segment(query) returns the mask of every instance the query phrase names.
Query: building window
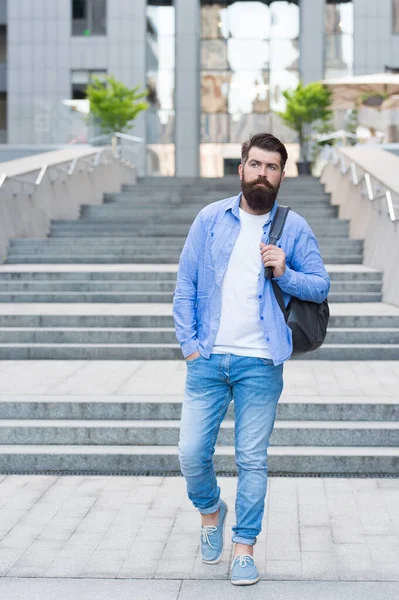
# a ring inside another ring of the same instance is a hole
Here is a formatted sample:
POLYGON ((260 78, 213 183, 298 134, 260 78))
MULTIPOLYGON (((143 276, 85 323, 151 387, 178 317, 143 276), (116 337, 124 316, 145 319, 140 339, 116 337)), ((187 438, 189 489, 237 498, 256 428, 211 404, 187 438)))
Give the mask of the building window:
POLYGON ((353 74, 354 50, 354 9, 352 1, 342 1, 338 0, 334 1, 328 1, 325 4, 325 78, 336 78, 353 74))
POLYGON ((146 86, 149 93, 147 98, 149 108, 146 113, 147 161, 147 171, 149 175, 173 176, 175 172, 175 107, 174 103, 175 81, 175 11, 173 0, 164 0, 160 1, 148 0, 146 13, 147 49, 147 79, 146 86))
POLYGON ((72 36, 106 35, 106 0, 72 0, 72 36))
POLYGON ((273 112, 284 110, 285 100, 281 91, 296 87, 299 80, 299 3, 285 0, 255 1, 248 2, 227 0, 201 0, 201 39, 200 43, 201 73, 201 175, 206 176, 220 176, 227 172, 226 164, 239 157, 241 143, 251 135, 260 131, 270 131, 287 142, 296 140, 294 135, 273 112))
POLYGON ((86 99, 86 88, 94 77, 104 81, 107 74, 106 70, 94 71, 77 70, 71 72, 71 81, 72 91, 71 95, 72 99, 77 100, 81 100, 86 99))
POLYGON ((393 13, 393 32, 397 34, 399 34, 399 0, 392 0, 393 4, 393 9, 392 7, 393 13))

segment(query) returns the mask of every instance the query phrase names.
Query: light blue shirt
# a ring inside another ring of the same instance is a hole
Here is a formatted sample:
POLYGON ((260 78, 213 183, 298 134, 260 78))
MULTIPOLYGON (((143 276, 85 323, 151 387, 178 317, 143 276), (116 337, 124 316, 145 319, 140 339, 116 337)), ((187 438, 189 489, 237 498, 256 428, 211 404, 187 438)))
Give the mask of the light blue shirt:
MULTIPOLYGON (((205 358, 210 357, 220 323, 222 282, 232 251, 240 230, 239 204, 241 199, 240 195, 210 204, 201 210, 192 224, 180 258, 173 304, 173 313, 177 337, 185 357, 197 351, 205 358)), ((304 218, 290 210, 278 245, 286 253, 286 271, 281 277, 275 278, 283 293, 286 306, 293 296, 303 300, 321 303, 327 297, 330 287, 330 280, 323 263, 315 236, 304 218)), ((259 317, 273 362, 276 366, 288 360, 292 353, 292 335, 275 297, 271 281, 264 278, 264 268, 259 252, 258 296, 259 302, 259 317)), ((276 201, 271 212, 267 215, 260 242, 269 243, 270 226, 278 206, 276 201)))

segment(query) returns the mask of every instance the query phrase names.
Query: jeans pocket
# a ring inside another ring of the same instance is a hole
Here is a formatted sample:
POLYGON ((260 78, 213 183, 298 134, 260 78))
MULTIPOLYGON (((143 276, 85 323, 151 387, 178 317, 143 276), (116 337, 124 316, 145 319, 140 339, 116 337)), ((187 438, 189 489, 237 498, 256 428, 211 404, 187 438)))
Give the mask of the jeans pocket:
POLYGON ((187 360, 185 360, 186 364, 191 364, 199 361, 202 357, 200 354, 199 356, 193 359, 187 360))
POLYGON ((272 359, 268 359, 259 357, 259 359, 262 363, 263 364, 269 366, 274 366, 273 360, 272 359))

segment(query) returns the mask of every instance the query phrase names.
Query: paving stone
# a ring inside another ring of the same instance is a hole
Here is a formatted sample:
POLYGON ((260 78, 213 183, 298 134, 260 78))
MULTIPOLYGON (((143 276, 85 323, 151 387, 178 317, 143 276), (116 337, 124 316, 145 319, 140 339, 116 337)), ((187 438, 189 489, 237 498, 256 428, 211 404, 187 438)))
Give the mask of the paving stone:
POLYGON ((277 560, 271 559, 266 561, 266 567, 265 578, 275 580, 291 580, 289 579, 297 580, 302 578, 302 565, 301 560, 277 560))
POLYGON ((330 527, 313 527, 300 527, 300 545, 302 551, 309 551, 330 552, 334 552, 332 532, 330 527))
POLYGON ((303 552, 301 553, 302 567, 302 578, 310 580, 339 580, 339 574, 336 560, 336 556, 334 552, 303 552))

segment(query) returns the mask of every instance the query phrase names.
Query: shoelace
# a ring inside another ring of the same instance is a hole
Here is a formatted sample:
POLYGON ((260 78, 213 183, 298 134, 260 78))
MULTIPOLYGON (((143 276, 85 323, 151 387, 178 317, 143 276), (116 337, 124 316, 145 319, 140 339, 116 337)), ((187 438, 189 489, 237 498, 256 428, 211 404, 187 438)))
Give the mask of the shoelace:
POLYGON ((201 531, 202 536, 202 540, 203 542, 208 544, 211 548, 214 548, 211 543, 210 538, 209 540, 209 535, 212 535, 216 530, 217 532, 217 527, 215 526, 202 526, 201 531))
POLYGON ((251 562, 253 559, 253 557, 252 556, 243 554, 244 555, 237 555, 234 557, 233 564, 235 563, 238 558, 239 560, 239 565, 244 568, 248 565, 246 564, 250 561, 248 560, 249 558, 251 562))

